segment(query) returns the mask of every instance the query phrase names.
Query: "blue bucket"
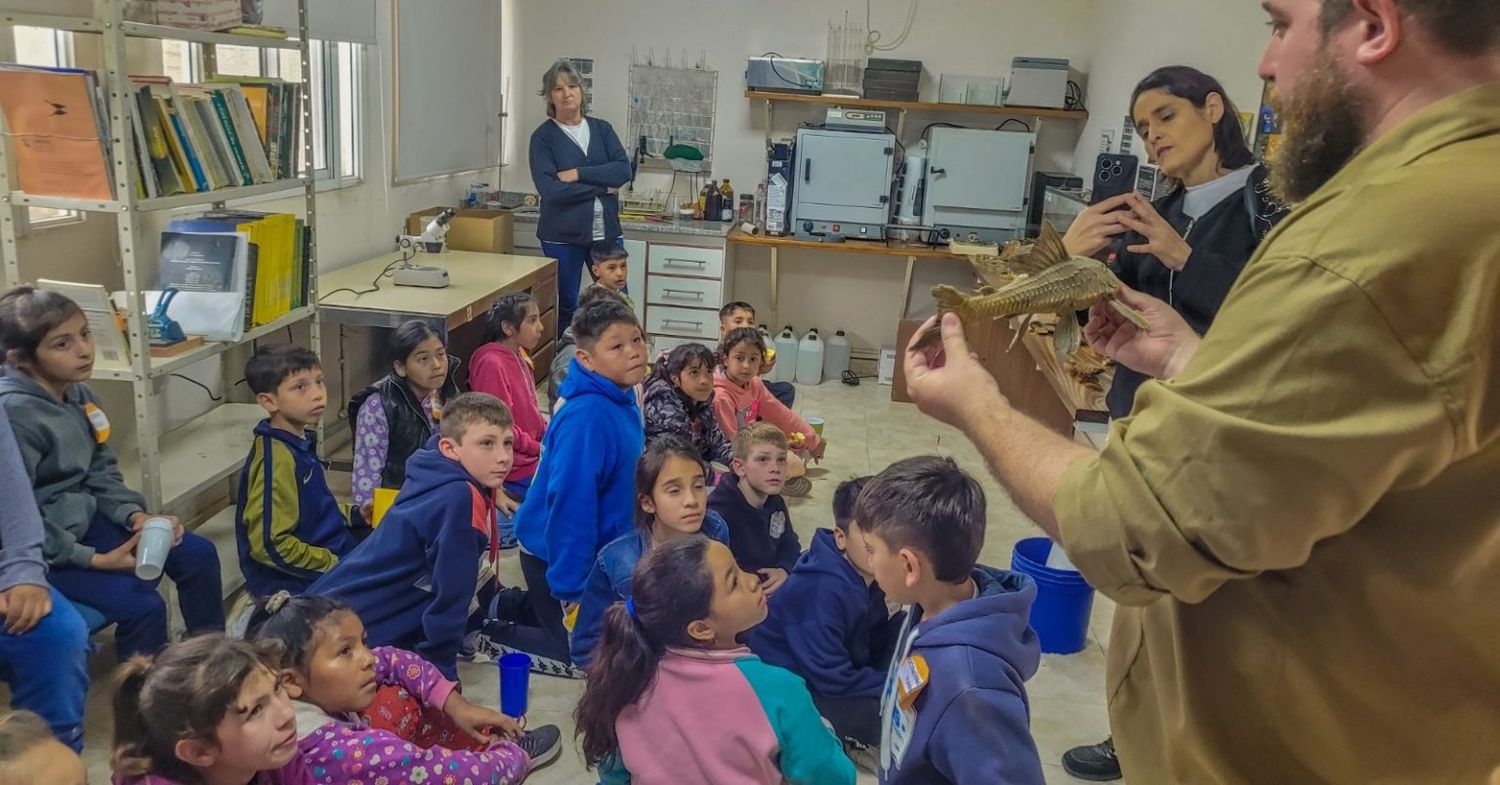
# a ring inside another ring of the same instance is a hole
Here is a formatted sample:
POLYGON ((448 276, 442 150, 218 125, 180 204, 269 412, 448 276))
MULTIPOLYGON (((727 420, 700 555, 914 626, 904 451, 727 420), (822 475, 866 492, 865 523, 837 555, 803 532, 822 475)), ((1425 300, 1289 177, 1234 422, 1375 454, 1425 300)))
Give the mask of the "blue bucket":
POLYGON ((1077 571, 1053 569, 1046 566, 1047 559, 1054 544, 1048 537, 1022 539, 1014 547, 1011 566, 1012 570, 1030 576, 1038 586, 1037 596, 1030 612, 1030 624, 1038 636, 1043 653, 1070 654, 1082 650, 1086 642, 1094 594, 1094 590, 1077 571))

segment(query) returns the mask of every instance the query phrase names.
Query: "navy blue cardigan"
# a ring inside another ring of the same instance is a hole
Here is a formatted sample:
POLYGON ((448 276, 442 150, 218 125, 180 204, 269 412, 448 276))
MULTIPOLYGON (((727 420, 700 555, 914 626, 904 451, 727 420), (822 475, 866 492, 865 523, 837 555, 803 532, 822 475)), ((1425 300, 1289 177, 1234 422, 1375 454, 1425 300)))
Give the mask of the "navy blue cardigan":
POLYGON ((621 187, 631 180, 632 174, 629 156, 609 122, 591 117, 584 117, 590 125, 590 140, 587 156, 579 147, 551 118, 541 124, 531 135, 529 157, 531 173, 542 205, 537 231, 539 240, 576 245, 587 245, 592 242, 593 204, 596 197, 602 202, 606 238, 621 236, 618 196, 606 190, 621 187), (558 179, 557 172, 577 168, 579 177, 577 182, 565 183, 558 179))

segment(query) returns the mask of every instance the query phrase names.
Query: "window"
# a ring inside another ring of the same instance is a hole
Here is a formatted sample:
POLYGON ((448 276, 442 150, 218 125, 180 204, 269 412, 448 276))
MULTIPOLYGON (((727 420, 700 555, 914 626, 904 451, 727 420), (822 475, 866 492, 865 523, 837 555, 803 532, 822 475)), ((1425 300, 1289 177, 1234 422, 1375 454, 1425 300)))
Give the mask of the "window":
MULTIPOLYGON (((313 40, 310 47, 313 129, 313 171, 317 180, 340 181, 360 177, 362 173, 363 107, 363 46, 359 44, 313 40)), ((263 49, 251 47, 218 46, 215 53, 217 73, 238 76, 261 76, 300 82, 302 74, 300 53, 294 50, 263 49)), ((205 51, 200 44, 177 41, 163 41, 163 72, 175 81, 198 82, 206 78, 205 51)), ((299 168, 307 169, 306 151, 300 151, 299 168)))
MULTIPOLYGON (((54 67, 70 67, 73 63, 72 34, 68 32, 35 27, 17 26, 13 29, 14 62, 21 64, 54 67)), ((82 220, 82 214, 77 211, 52 208, 29 207, 26 211, 25 221, 28 227, 39 227, 69 223, 82 220)))

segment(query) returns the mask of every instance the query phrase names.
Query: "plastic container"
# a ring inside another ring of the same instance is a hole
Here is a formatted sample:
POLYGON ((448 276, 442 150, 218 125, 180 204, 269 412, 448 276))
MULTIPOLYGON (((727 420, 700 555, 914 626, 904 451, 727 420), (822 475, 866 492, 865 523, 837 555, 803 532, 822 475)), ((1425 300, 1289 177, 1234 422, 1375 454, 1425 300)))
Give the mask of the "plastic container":
POLYGON ((1022 539, 1014 547, 1011 566, 1012 570, 1030 576, 1037 585, 1037 596, 1030 612, 1030 625, 1037 633, 1043 653, 1068 654, 1082 650, 1086 642, 1094 594, 1094 590, 1076 570, 1051 569, 1047 565, 1055 544, 1048 537, 1022 539))
POLYGON ((816 385, 821 384, 824 358, 824 345, 816 329, 811 329, 799 344, 796 365, 795 381, 799 384, 816 385))
POLYGON ((849 369, 851 346, 843 330, 837 330, 834 336, 826 341, 823 362, 823 378, 831 380, 841 379, 844 373, 849 369))
POLYGON ((167 557, 172 547, 175 527, 169 519, 162 517, 155 517, 147 519, 141 528, 141 536, 136 548, 136 561, 135 576, 142 580, 153 581, 161 577, 167 557))
POLYGON ((532 662, 530 655, 517 652, 502 654, 498 662, 500 687, 500 712, 511 717, 519 718, 525 715, 528 707, 529 679, 532 662))
POLYGON ((783 330, 773 341, 777 356, 777 361, 771 372, 770 380, 777 382, 791 382, 795 379, 799 356, 799 343, 791 326, 787 325, 783 330))

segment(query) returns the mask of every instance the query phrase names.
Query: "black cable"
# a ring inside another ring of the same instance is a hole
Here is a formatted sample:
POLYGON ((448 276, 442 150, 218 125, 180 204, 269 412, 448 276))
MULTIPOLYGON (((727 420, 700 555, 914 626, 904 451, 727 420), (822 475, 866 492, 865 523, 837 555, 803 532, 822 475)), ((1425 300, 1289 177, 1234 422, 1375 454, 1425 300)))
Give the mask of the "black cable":
POLYGON ((929 130, 934 127, 964 128, 964 126, 948 122, 933 122, 924 127, 918 139, 925 139, 929 130))
POLYGON ((998 126, 997 126, 995 130, 1003 130, 1009 123, 1018 123, 1029 133, 1032 129, 1030 125, 1024 121, 1017 118, 1010 118, 1005 121, 998 126))
POLYGON ((767 52, 761 56, 770 58, 768 62, 775 76, 790 85, 799 89, 805 89, 805 85, 793 80, 789 79, 780 72, 776 65, 776 58, 784 57, 777 52, 767 52))
POLYGON ((1083 95, 1081 87, 1076 81, 1068 80, 1065 95, 1065 108, 1071 110, 1081 110, 1083 107, 1083 95))
POLYGON ((208 386, 190 377, 176 373, 171 373, 169 376, 187 381, 203 389, 207 394, 211 401, 216 402, 221 402, 224 400, 222 396, 216 396, 208 386))
POLYGON ((321 294, 318 300, 319 304, 337 292, 349 292, 357 297, 380 290, 380 280, 389 275, 392 269, 398 265, 409 261, 415 257, 417 251, 413 247, 409 253, 388 264, 376 278, 372 280, 371 288, 356 290, 346 287, 341 287, 321 294))

